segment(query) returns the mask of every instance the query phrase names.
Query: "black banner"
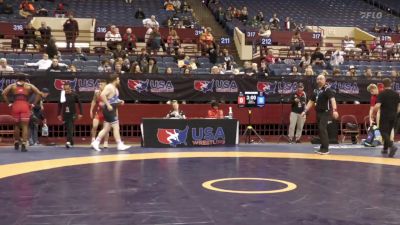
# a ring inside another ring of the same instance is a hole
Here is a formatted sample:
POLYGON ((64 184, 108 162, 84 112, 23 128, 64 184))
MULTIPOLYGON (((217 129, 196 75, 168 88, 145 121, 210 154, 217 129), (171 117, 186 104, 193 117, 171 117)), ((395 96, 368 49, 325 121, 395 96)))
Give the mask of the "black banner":
POLYGON ((144 119, 142 125, 142 135, 144 147, 187 147, 210 146, 232 146, 238 144, 238 121, 233 119, 192 119, 188 120, 178 119, 144 119))
MULTIPOLYGON (((286 101, 291 93, 295 92, 298 83, 301 82, 305 85, 305 91, 310 95, 315 87, 316 81, 316 77, 296 76, 272 76, 263 78, 243 76, 213 75, 193 75, 189 76, 179 75, 154 75, 146 74, 142 75, 125 74, 121 75, 120 98, 128 102, 140 101, 151 102, 165 101, 173 99, 194 102, 208 102, 212 100, 236 101, 239 92, 248 91, 258 91, 265 92, 267 103, 276 103, 282 100, 286 101)), ((57 73, 35 72, 30 74, 28 81, 40 88, 47 88, 51 91, 48 100, 54 102, 58 101, 64 80, 69 80, 72 86, 80 95, 82 102, 90 102, 93 96, 93 92, 97 88, 99 79, 107 79, 108 74, 102 73, 57 73)), ((365 88, 371 83, 381 83, 381 78, 349 77, 328 77, 328 84, 336 91, 336 99, 340 102, 350 102, 354 101, 365 102, 369 102, 370 95, 365 88)), ((0 90, 2 90, 9 84, 15 82, 15 76, 2 74, 0 81, 0 90)), ((400 80, 396 80, 393 85, 394 90, 400 93, 400 80)))

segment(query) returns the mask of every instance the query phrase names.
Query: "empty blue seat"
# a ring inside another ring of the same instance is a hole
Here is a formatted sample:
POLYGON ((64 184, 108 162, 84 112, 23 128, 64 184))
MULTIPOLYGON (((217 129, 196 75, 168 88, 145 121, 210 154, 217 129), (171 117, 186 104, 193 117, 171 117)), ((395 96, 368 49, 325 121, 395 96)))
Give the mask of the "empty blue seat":
POLYGON ((19 57, 19 59, 24 59, 31 60, 32 58, 32 54, 20 54, 19 57))
POLYGON ((98 55, 89 55, 85 58, 87 58, 87 60, 92 60, 99 61, 99 59, 100 59, 98 55))
POLYGON ((19 57, 20 56, 16 53, 8 53, 4 56, 8 59, 18 59, 19 57))
POLYGON ((25 59, 14 59, 13 64, 14 65, 23 65, 29 60, 25 59))
POLYGON ((163 57, 163 62, 173 62, 176 60, 172 57, 163 57))
POLYGON ((85 67, 96 66, 96 67, 99 66, 99 62, 97 61, 84 61, 83 64, 85 67))

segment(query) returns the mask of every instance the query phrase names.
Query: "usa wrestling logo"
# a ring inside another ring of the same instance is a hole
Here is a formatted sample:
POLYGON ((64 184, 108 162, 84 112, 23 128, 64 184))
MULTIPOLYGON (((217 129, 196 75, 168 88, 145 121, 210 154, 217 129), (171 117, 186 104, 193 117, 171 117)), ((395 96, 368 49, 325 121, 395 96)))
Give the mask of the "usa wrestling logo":
POLYGON ((187 136, 189 128, 187 125, 186 128, 182 130, 178 129, 163 129, 161 128, 157 130, 157 138, 160 143, 172 146, 173 147, 175 147, 182 144, 187 145, 187 136))
POLYGON ((140 93, 144 92, 148 92, 149 88, 149 80, 136 80, 128 79, 128 87, 129 89, 137 92, 140 93))
POLYGON ((276 83, 266 82, 257 82, 257 91, 259 92, 263 92, 267 94, 271 94, 275 93, 276 85, 276 83))
POLYGON ((128 82, 128 88, 132 90, 140 93, 143 92, 147 92, 149 91, 153 93, 169 93, 174 92, 174 87, 171 81, 170 80, 164 81, 166 80, 148 80, 150 79, 144 80, 133 80, 129 79, 128 82))
POLYGON ((214 80, 195 80, 194 83, 194 90, 199 91, 205 93, 209 92, 213 92, 214 84, 214 80))
POLYGON ((69 82, 70 85, 73 90, 76 90, 77 83, 77 79, 71 80, 58 79, 54 79, 54 88, 59 91, 64 90, 64 84, 68 82, 69 82))

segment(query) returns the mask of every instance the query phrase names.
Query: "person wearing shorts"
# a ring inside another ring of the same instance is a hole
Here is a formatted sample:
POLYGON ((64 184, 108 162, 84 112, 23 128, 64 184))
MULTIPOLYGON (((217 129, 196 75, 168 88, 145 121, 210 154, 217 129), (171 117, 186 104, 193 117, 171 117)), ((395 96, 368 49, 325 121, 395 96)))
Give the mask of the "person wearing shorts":
MULTIPOLYGON (((92 135, 92 142, 95 141, 98 127, 101 124, 103 124, 104 120, 103 110, 102 109, 104 104, 103 103, 100 97, 100 95, 107 83, 107 81, 105 80, 100 80, 99 83, 99 89, 95 91, 91 104, 90 112, 90 116, 93 121, 92 124, 91 137, 92 135)), ((108 145, 109 133, 107 133, 104 138, 103 148, 108 148, 108 145)))
POLYGON ((104 104, 102 111, 103 112, 104 120, 103 128, 100 132, 95 140, 90 145, 97 151, 101 151, 99 146, 101 141, 110 130, 113 129, 113 135, 115 140, 117 144, 117 150, 124 151, 122 150, 126 150, 131 147, 124 144, 121 140, 120 133, 120 129, 118 117, 118 106, 124 104, 123 100, 119 99, 119 95, 118 88, 120 84, 119 74, 112 74, 109 79, 109 83, 105 87, 103 91, 101 92, 100 97, 104 104))

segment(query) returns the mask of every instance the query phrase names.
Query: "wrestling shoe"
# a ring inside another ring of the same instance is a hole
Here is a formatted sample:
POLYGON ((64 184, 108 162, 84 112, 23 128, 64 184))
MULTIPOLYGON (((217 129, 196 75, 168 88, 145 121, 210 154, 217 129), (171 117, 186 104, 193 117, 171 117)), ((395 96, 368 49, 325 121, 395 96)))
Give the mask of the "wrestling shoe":
POLYGON ((320 151, 317 153, 321 155, 327 155, 331 153, 328 151, 324 152, 320 151))
POLYGON ((27 145, 23 144, 21 146, 21 152, 27 152, 26 146, 27 145))
POLYGON ((390 147, 390 151, 388 157, 393 158, 397 150, 397 147, 393 145, 394 146, 390 147))
POLYGON ((117 145, 117 150, 120 151, 124 151, 130 148, 132 146, 126 145, 122 142, 117 145))
POLYGON ((99 152, 101 151, 100 146, 100 142, 95 140, 95 141, 92 142, 91 145, 93 149, 99 152))
POLYGON ((108 142, 105 141, 103 144, 103 148, 108 148, 108 142))
POLYGON ((331 153, 328 151, 315 150, 314 152, 321 155, 327 155, 331 153))
POLYGON ((67 149, 71 148, 71 143, 70 142, 66 142, 65 146, 67 149))

